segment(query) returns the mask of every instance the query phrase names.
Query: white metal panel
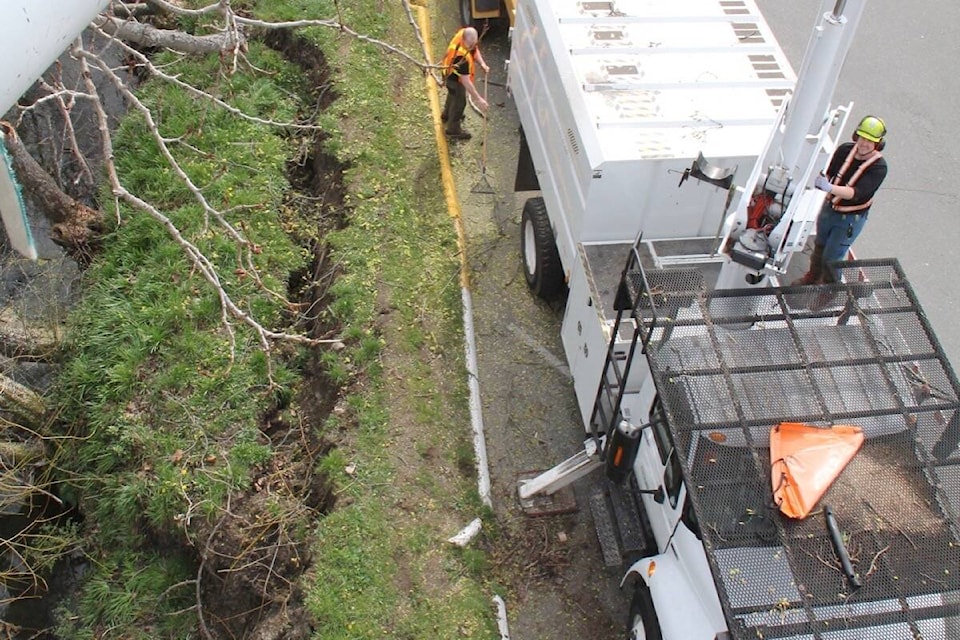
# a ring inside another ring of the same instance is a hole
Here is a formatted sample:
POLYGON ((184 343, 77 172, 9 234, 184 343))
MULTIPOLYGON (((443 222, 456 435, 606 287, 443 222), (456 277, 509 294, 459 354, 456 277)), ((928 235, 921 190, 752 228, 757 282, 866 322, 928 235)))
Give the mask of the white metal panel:
POLYGON ((560 41, 556 19, 544 21, 537 9, 550 7, 534 0, 525 0, 518 7, 511 45, 510 74, 509 82, 526 136, 546 206, 555 234, 559 256, 566 272, 570 274, 578 263, 577 238, 585 207, 585 194, 591 175, 591 165, 587 151, 580 142, 573 102, 567 99, 560 76, 571 73, 564 55, 558 56, 549 43, 560 41))
POLYGON ((594 130, 604 161, 645 157, 646 129, 656 128, 663 148, 654 157, 694 157, 701 151, 707 158, 758 154, 764 143, 784 93, 792 88, 797 79, 772 33, 752 1, 688 0, 616 0, 612 2, 592 2, 588 0, 552 0, 537 3, 542 21, 556 20, 560 42, 550 42, 569 101, 581 104, 587 118, 577 121, 584 139, 594 130))
POLYGON ((725 166, 750 167, 764 147, 779 107, 797 78, 752 0, 616 0, 609 2, 582 0, 526 0, 519 3, 510 69, 511 84, 557 236, 562 261, 569 274, 577 242, 631 240, 641 227, 648 237, 690 237, 716 233, 715 218, 723 208, 705 215, 700 194, 680 212, 662 207, 675 193, 681 172, 701 153, 712 162, 725 166))
MULTIPOLYGON (((586 209, 589 213, 589 223, 583 226, 580 237, 582 242, 621 242, 634 239, 642 231, 644 240, 652 240, 717 236, 724 218, 728 191, 710 184, 689 179, 680 184, 685 171, 691 167, 692 159, 677 159, 669 158, 604 163, 596 172, 587 193, 586 209)), ((749 168, 754 161, 754 157, 725 158, 724 166, 749 168)))
POLYGON ((67 2, 56 2, 49 0, 4 0, 4 17, 0 24, 0 58, 7 62, 0 68, 0 113, 4 113, 12 107, 19 98, 42 74, 83 30, 88 23, 109 4, 109 0, 71 0, 67 2))
POLYGON ((609 337, 601 311, 591 291, 585 269, 575 269, 571 277, 570 288, 561 329, 561 336, 567 361, 570 366, 584 429, 589 433, 591 418, 603 369, 609 337))

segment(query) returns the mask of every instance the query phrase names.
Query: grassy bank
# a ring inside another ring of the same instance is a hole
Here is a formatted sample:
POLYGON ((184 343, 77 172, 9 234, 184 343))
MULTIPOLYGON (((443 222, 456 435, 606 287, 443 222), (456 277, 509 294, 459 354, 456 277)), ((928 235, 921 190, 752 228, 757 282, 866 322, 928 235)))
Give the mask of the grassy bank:
MULTIPOLYGON (((463 359, 456 236, 442 197, 428 105, 420 70, 379 47, 328 28, 310 27, 293 36, 304 57, 285 56, 254 38, 239 73, 226 76, 216 55, 198 62, 161 54, 159 62, 246 112, 277 121, 308 117, 322 128, 320 134, 262 126, 233 116, 161 82, 147 81, 138 95, 158 113, 164 137, 178 139, 177 154, 210 201, 218 203, 255 244, 265 286, 300 300, 295 308, 265 293, 237 267, 236 249, 174 180, 136 115, 125 119, 115 143, 121 178, 131 191, 158 204, 225 275, 224 288, 264 324, 291 331, 310 326, 315 333, 340 338, 344 348, 278 345, 266 354, 254 333, 238 325, 225 328, 217 295, 190 267, 163 227, 139 213, 125 210, 84 279, 83 301, 71 318, 54 441, 62 494, 86 516, 76 536, 90 568, 76 596, 60 609, 60 637, 178 638, 240 635, 272 626, 288 638, 493 638, 496 632, 483 580, 484 556, 443 542, 482 511, 476 492, 463 359), (324 175, 308 193, 295 193, 287 178, 312 166, 324 175), (309 72, 301 65, 325 59, 328 70, 309 72)), ((351 29, 420 55, 406 15, 396 2, 271 2, 232 3, 264 20, 341 18, 351 29)))

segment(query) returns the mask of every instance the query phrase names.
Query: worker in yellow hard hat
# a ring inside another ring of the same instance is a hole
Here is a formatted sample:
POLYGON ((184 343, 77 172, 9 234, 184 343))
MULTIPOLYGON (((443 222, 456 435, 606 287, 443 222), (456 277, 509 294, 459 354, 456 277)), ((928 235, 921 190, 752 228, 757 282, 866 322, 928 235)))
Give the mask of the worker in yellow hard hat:
POLYGON ((853 141, 839 145, 832 156, 825 173, 816 176, 814 187, 827 193, 817 220, 815 243, 808 272, 792 285, 831 283, 839 281, 840 273, 831 265, 846 258, 854 241, 863 229, 876 192, 887 175, 887 163, 881 152, 884 146, 887 130, 884 121, 869 114, 860 121, 853 135, 853 141))

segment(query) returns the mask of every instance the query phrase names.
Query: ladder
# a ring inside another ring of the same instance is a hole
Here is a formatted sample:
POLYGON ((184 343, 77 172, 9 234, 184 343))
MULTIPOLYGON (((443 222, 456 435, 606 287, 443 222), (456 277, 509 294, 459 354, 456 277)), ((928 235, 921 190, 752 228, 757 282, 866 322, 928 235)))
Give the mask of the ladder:
POLYGON ((650 333, 650 327, 656 326, 656 290, 651 290, 641 263, 640 248, 643 242, 639 236, 630 249, 619 283, 614 303, 615 315, 598 389, 590 420, 590 435, 597 446, 601 461, 605 461, 613 433, 621 421, 631 419, 622 411, 622 404, 630 371, 638 346, 645 349, 650 333), (620 340, 621 329, 631 330, 629 341, 620 340), (624 352, 625 341, 629 346, 624 352))

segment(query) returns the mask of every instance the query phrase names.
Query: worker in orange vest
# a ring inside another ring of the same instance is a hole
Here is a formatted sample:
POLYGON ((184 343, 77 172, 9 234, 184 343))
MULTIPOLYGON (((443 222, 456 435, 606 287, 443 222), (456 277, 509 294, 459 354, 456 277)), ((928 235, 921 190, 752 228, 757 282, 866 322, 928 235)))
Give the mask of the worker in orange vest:
POLYGON ((445 134, 452 139, 470 139, 471 135, 462 128, 468 93, 482 113, 486 114, 488 104, 485 98, 478 93, 475 84, 475 65, 479 65, 486 74, 489 70, 478 47, 479 38, 476 28, 466 27, 459 30, 450 41, 442 65, 444 80, 448 92, 441 118, 446 124, 445 134))
POLYGON ((792 285, 828 284, 840 281, 840 273, 832 264, 847 258, 851 246, 864 227, 876 192, 887 175, 888 166, 881 152, 884 146, 887 130, 883 120, 875 116, 866 116, 859 123, 851 141, 838 146, 831 158, 826 173, 816 176, 815 187, 827 194, 817 220, 815 243, 808 272, 792 285))

